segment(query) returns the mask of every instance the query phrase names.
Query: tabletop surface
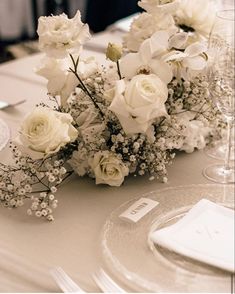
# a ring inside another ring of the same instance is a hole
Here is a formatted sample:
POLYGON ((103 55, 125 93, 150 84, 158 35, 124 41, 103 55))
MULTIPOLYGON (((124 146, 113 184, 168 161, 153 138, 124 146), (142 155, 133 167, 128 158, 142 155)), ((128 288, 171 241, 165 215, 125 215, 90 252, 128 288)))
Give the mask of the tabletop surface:
MULTIPOLYGON (((183 185, 211 183, 202 174, 203 168, 216 160, 209 157, 202 151, 197 151, 191 154, 182 153, 177 155, 172 166, 168 166, 169 176, 169 181, 165 184, 155 181, 149 181, 147 177, 129 177, 121 187, 96 186, 93 180, 89 178, 80 178, 74 175, 63 184, 58 192, 59 205, 55 212, 55 221, 50 223, 26 215, 25 207, 11 210, 0 207, 0 230, 1 234, 0 243, 0 292, 59 292, 59 289, 50 276, 49 269, 55 266, 60 266, 88 292, 98 292, 99 290, 92 279, 91 274, 99 267, 101 258, 100 243, 100 234, 105 221, 113 210, 130 199, 141 197, 144 193, 169 187, 174 187, 183 185), (2 250, 13 253, 13 255, 1 254, 2 250)), ((36 75, 33 70, 39 63, 43 55, 38 54, 7 63, 0 66, 0 80, 1 98, 13 102, 21 98, 27 99, 25 103, 16 107, 0 111, 0 116, 9 126, 12 139, 16 135, 21 120, 38 102, 46 99, 46 83, 44 79, 36 75)), ((84 56, 95 55, 100 62, 106 63, 104 55, 100 52, 108 41, 121 42, 121 32, 106 32, 98 35, 92 40, 92 44, 85 49, 84 56), (97 49, 94 45, 98 45, 97 49)), ((9 148, 5 148, 0 153, 0 161, 6 163, 11 161, 9 148)))

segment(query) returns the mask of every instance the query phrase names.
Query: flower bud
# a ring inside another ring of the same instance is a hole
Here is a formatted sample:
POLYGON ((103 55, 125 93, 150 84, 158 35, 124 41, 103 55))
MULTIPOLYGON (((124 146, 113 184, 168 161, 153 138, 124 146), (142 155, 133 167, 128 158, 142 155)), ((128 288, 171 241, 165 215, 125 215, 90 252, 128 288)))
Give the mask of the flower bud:
POLYGON ((106 57, 111 60, 111 61, 116 62, 121 58, 122 54, 122 47, 118 45, 113 43, 109 43, 106 51, 106 57))

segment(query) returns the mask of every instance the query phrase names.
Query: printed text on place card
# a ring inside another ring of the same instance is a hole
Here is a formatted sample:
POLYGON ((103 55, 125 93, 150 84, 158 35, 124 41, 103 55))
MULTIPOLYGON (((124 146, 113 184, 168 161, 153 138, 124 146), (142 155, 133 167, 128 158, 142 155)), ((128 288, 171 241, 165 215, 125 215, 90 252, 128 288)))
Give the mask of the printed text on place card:
POLYGON ((149 212, 159 204, 157 201, 147 198, 141 198, 133 204, 119 216, 120 218, 125 220, 128 221, 136 223, 137 222, 149 212))

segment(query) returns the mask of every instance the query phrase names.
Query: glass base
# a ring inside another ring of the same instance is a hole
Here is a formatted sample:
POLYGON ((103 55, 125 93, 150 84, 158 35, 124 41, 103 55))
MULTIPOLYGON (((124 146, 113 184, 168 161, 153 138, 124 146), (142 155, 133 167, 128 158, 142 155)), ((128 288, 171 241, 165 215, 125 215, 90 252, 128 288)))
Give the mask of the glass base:
POLYGON ((229 170, 228 168, 227 170, 223 164, 215 164, 207 167, 203 170, 203 175, 208 179, 212 181, 217 183, 228 184, 234 184, 235 182, 235 178, 234 174, 235 170, 234 169, 234 165, 230 166, 229 170))
MULTIPOLYGON (((227 144, 225 143, 223 144, 219 143, 212 147, 208 147, 204 149, 205 154, 209 156, 210 157, 221 160, 225 160, 226 156, 227 148, 227 144)), ((230 160, 234 161, 235 157, 235 147, 233 144, 231 147, 231 153, 230 160)))

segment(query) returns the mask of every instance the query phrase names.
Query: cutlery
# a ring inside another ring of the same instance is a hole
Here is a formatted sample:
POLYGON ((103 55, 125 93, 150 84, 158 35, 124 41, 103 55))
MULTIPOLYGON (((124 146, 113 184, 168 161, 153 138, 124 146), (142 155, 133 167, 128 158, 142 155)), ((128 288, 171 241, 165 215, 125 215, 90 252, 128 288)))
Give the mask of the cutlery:
POLYGON ((126 291, 117 284, 101 267, 96 273, 94 273, 92 277, 101 290, 105 293, 126 293, 126 291))
POLYGON ((52 269, 51 269, 50 273, 59 287, 60 287, 63 292, 68 293, 85 293, 85 291, 76 284, 61 267, 57 267, 52 269))
POLYGON ((12 107, 17 106, 25 102, 26 100, 27 99, 23 99, 21 100, 20 100, 14 103, 8 103, 7 101, 1 100, 0 101, 0 110, 5 109, 9 107, 12 107))

